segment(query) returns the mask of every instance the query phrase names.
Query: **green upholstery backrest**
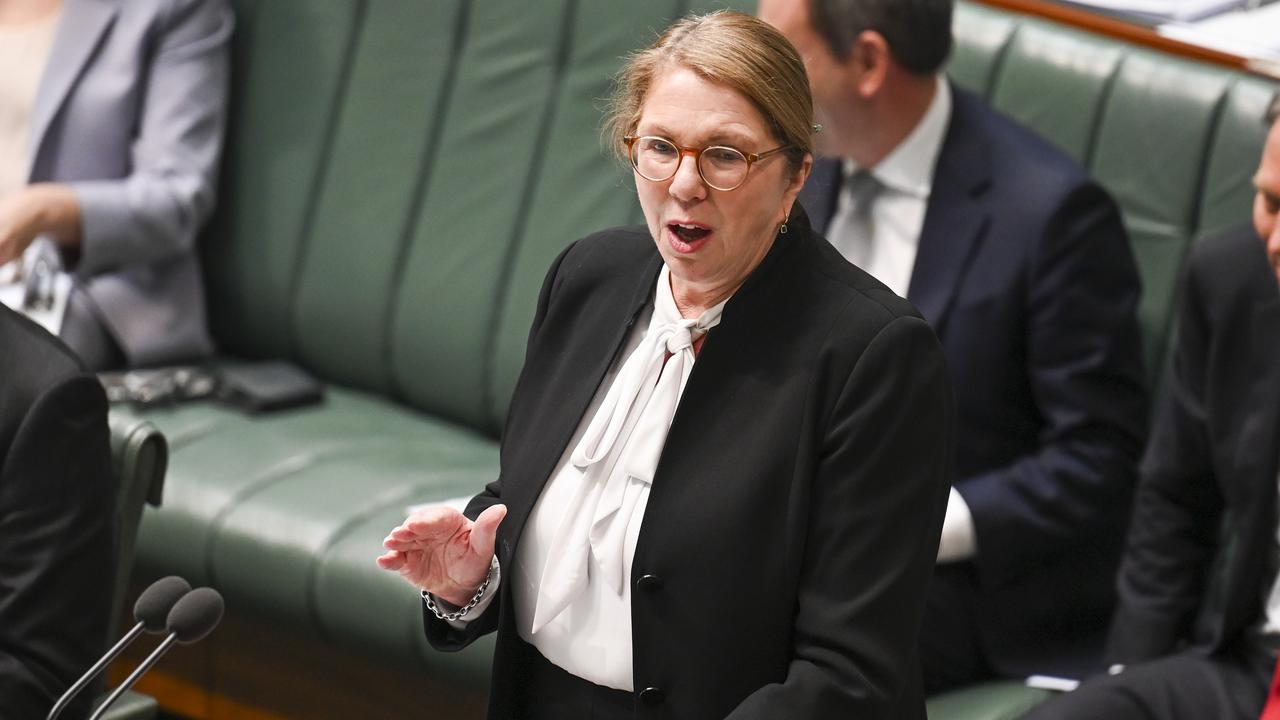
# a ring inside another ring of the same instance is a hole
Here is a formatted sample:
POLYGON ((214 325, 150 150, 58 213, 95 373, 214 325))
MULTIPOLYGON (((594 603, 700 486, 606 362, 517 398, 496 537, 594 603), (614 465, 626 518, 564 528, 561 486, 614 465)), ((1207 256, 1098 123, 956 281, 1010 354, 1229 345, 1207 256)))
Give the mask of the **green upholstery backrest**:
POLYGON ((1104 99, 1110 87, 1110 82, 1125 52, 1123 47, 1099 37, 1048 24, 1027 21, 1010 38, 989 98, 995 107, 1045 137, 1052 138, 1056 145, 1082 164, 1088 163, 1104 99))
POLYGON ((462 0, 237 0, 238 31, 233 46, 233 99, 219 210, 204 240, 213 328, 223 350, 246 357, 288 357, 328 380, 397 397, 419 409, 497 434, 522 360, 526 333, 542 278, 554 255, 578 236, 640 218, 630 180, 600 143, 601 106, 624 55, 648 42, 676 16, 727 5, 751 11, 754 3, 677 0, 631 3, 554 0, 471 2, 462 0))
MULTIPOLYGON (((394 396, 416 408, 496 435, 522 361, 525 335, 545 268, 567 243, 597 229, 641 219, 629 177, 599 144, 600 110, 622 56, 647 42, 674 17, 727 4, 708 0, 658 0, 642 3, 553 0, 470 2, 463 0, 236 0, 238 27, 233 46, 233 97, 218 211, 204 239, 212 324, 223 350, 240 356, 290 358, 329 381, 394 396)), ((1083 161, 1121 202, 1147 289, 1141 311, 1150 363, 1156 366, 1165 344, 1178 267, 1191 239, 1246 218, 1262 128, 1256 119, 1271 90, 1266 83, 985 6, 961 2, 957 9, 951 76, 1083 161)), ((727 3, 750 12, 753 1, 727 3)))
MULTIPOLYGON (((295 357, 292 322, 301 251, 310 228, 317 180, 324 170, 331 123, 341 99, 341 84, 347 52, 358 18, 358 1, 309 2, 305 0, 236 1, 236 25, 232 57, 232 96, 217 210, 203 241, 212 329, 223 349, 243 355, 295 357)), ((353 280, 345 276, 333 279, 334 284, 353 280)))
POLYGON ((1149 371, 1156 372, 1162 363, 1172 316, 1175 290, 1183 258, 1194 234, 1202 174, 1216 127, 1217 108, 1232 79, 1224 72, 1136 50, 1131 51, 1119 69, 1103 113, 1091 169, 1120 203, 1142 280, 1143 294, 1139 310, 1149 371))
POLYGON ((1196 239, 1247 220, 1252 194, 1251 180, 1266 131, 1260 118, 1274 88, 1257 78, 1177 58, 1033 18, 962 2, 957 5, 955 28, 957 47, 948 70, 954 81, 987 97, 997 108, 1036 131, 1082 162, 1113 195, 1122 209, 1144 288, 1139 312, 1148 366, 1153 373, 1163 366, 1182 261, 1190 244, 1196 239))
POLYGON ((1266 130, 1260 121, 1275 90, 1271 84, 1256 78, 1241 77, 1233 84, 1221 109, 1217 128, 1209 154, 1198 210, 1197 237, 1203 237, 1240 223, 1250 217, 1253 193, 1252 179, 1259 161, 1260 149, 1265 139, 1266 130))
POLYGON ((972 91, 984 96, 989 96, 997 68, 1001 63, 1004 51, 1018 25, 1017 17, 985 6, 973 4, 957 5, 953 23, 954 46, 947 70, 951 78, 972 91))
POLYGON ((521 366, 528 331, 535 309, 535 300, 551 261, 569 242, 594 230, 631 221, 637 206, 631 174, 609 158, 600 138, 600 109, 610 89, 610 77, 619 64, 618 48, 638 47, 652 40, 654 30, 683 12, 685 3, 674 0, 652 0, 641 3, 584 2, 571 31, 574 41, 545 137, 538 140, 547 157, 531 184, 524 242, 514 248, 504 269, 505 281, 491 357, 494 364, 492 393, 486 398, 489 423, 499 426, 521 366))

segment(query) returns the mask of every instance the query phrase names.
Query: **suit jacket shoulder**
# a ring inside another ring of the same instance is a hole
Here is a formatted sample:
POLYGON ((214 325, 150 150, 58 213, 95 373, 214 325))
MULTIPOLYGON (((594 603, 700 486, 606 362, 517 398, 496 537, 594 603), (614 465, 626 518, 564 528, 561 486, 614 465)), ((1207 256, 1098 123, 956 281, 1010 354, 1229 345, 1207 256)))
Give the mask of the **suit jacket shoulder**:
POLYGON ((1098 194, 1110 200, 1078 162, 1045 139, 1019 123, 997 111, 979 97, 963 89, 953 87, 954 97, 952 118, 945 140, 934 184, 957 182, 970 184, 994 194, 990 204, 999 206, 1002 213, 1017 213, 1028 219, 1048 220, 1064 196, 1084 187, 1095 188, 1098 194), (963 162, 949 163, 945 161, 947 155, 963 158, 963 162))
POLYGON ((4 392, 0 394, 0 460, 2 460, 18 424, 39 397, 53 387, 83 374, 84 370, 79 358, 60 340, 26 317, 0 305, 0 349, 0 377, 4 383, 4 392))
POLYGON ((1275 275, 1271 271, 1264 245, 1251 225, 1244 224, 1203 240, 1192 247, 1188 260, 1188 283, 1205 309, 1211 309, 1224 319, 1231 316, 1240 316, 1244 306, 1273 299, 1277 291, 1275 275))
MULTIPOLYGON (((114 573, 113 559, 115 484, 111 469, 105 392, 95 378, 81 371, 80 363, 62 343, 25 318, 0 305, 0 583, 7 591, 0 594, 0 707, 15 717, 41 717, 80 673, 104 650, 108 628, 114 573)), ((69 708, 69 715, 85 716, 92 693, 86 693, 69 708)))

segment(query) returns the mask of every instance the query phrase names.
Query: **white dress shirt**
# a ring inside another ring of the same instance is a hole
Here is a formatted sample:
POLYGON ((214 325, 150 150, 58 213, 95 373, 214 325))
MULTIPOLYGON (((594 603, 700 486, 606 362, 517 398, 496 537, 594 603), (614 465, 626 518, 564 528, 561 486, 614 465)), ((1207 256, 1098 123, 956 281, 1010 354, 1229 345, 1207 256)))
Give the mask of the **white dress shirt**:
MULTIPOLYGON (((870 216, 873 232, 870 237, 855 237, 852 229, 858 226, 850 220, 857 213, 856 200, 847 183, 843 183, 828 233, 828 239, 849 261, 865 270, 902 297, 907 297, 938 158, 951 117, 952 105, 951 89, 945 78, 938 76, 934 96, 921 120, 902 142, 869 171, 882 186, 872 205, 870 216)), ((972 515, 961 495, 953 488, 950 493, 938 555, 939 563, 973 558, 977 551, 972 515)), ((853 161, 846 158, 843 169, 846 180, 860 169, 853 161)))
MULTIPOLYGON (((937 161, 950 119, 952 102, 950 87, 944 78, 939 77, 933 99, 921 120, 905 139, 874 167, 868 169, 883 187, 874 202, 871 213, 875 230, 872 237, 850 237, 845 231, 845 220, 855 212, 855 200, 843 185, 830 226, 828 239, 849 261, 870 273, 901 296, 906 297, 930 194, 937 161)), ((844 174, 847 179, 860 168, 851 159, 844 162, 844 174)))
MULTIPOLYGON (((1280 636, 1280 572, 1278 572, 1272 583, 1269 594, 1265 600, 1265 614, 1262 631, 1265 635, 1280 636)), ((1277 544, 1273 549, 1273 558, 1280 558, 1280 523, 1278 523, 1274 538, 1277 544)), ((1273 560, 1270 567, 1275 568, 1278 563, 1273 560)), ((1277 487, 1280 488, 1280 477, 1277 477, 1277 487)))

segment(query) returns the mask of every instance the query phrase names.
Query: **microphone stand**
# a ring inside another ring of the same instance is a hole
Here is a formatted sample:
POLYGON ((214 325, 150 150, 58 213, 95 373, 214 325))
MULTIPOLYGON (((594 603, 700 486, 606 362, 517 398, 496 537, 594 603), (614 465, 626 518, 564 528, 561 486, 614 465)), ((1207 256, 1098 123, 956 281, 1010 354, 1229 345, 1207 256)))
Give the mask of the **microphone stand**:
POLYGON ((54 720, 70 704, 71 700, 105 669, 107 665, 117 657, 124 649, 128 645, 144 632, 144 623, 139 622, 122 638, 85 674, 60 698, 47 716, 47 720, 54 720))
POLYGON ((146 672, 158 662, 161 657, 177 640, 177 633, 171 633, 107 698, 94 712, 89 720, 99 720, 109 707, 134 685, 141 677, 146 672))

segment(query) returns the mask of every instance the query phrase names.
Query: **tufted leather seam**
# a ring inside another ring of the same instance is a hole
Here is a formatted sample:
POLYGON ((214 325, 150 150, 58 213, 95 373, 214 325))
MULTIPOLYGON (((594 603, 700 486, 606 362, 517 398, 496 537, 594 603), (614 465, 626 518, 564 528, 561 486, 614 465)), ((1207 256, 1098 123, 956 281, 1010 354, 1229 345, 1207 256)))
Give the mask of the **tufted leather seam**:
POLYGON ((424 151, 406 212, 382 314, 382 362, 388 397, 409 405, 393 364, 394 351, 393 342, 397 303, 403 286, 406 262, 411 249, 411 244, 433 177, 431 170, 435 164, 446 119, 457 83, 460 61, 469 32, 472 2, 460 2, 449 54, 449 62, 429 138, 424 146, 424 151))
MULTIPOLYGON (((405 505, 431 491, 436 489, 433 485, 413 484, 389 489, 373 497, 365 508, 352 515, 335 528, 312 554, 313 560, 307 574, 306 590, 308 616, 317 634, 327 642, 333 643, 335 639, 324 621, 319 608, 319 595, 320 570, 328 564, 332 549, 356 528, 386 509, 398 505, 405 505)), ((421 618, 418 614, 411 614, 415 623, 421 618)), ((418 633, 411 633, 407 637, 412 638, 418 633)), ((373 553, 378 548, 371 548, 371 558, 373 553)))
POLYGON ((982 89, 982 96, 990 102, 997 84, 997 80, 1004 70, 1004 65, 1011 47, 1024 28, 1024 21, 1020 19, 1014 22, 1014 27, 1009 33, 1000 47, 992 56, 991 67, 986 79, 985 85, 982 89))
POLYGON ((1233 91, 1240 83, 1240 77, 1235 77, 1226 86, 1215 103, 1212 113, 1206 141, 1201 148, 1195 179, 1193 194, 1195 201, 1192 206, 1188 224, 1189 237, 1193 241, 1199 234, 1202 213, 1212 151, 1215 146, 1224 121, 1229 100, 1233 91))
MULTIPOLYGON (((562 17, 559 42, 554 62, 554 72, 551 84, 550 101, 544 106, 533 155, 523 185, 524 190, 517 212, 512 234, 508 241, 508 249, 499 272, 495 300, 488 320, 484 346, 479 415, 485 419, 494 405, 494 379, 497 365, 496 350, 502 315, 513 272, 527 229, 527 224, 536 190, 536 182, 545 161, 547 142, 562 99, 562 92, 572 45, 573 27, 579 0, 567 0, 562 17)), ((487 430, 495 437, 500 430, 501 422, 495 427, 491 418, 487 430)))
POLYGON ((350 84, 355 60, 367 13, 367 0, 357 0, 343 54, 338 83, 330 107, 323 134, 322 151, 314 179, 309 188, 301 225, 295 247, 287 294, 286 351, 290 357, 296 357, 299 345, 298 340, 297 319, 299 311, 299 298, 304 268, 311 244, 313 228, 335 150, 335 140, 350 84))
POLYGON ((1098 104, 1093 115, 1083 159, 1081 164, 1092 174, 1104 116, 1108 107, 1121 71, 1131 54, 1126 50, 1118 61, 1105 81, 1098 99, 1098 104))
POLYGON ((246 485, 233 493, 208 523, 207 545, 203 550, 205 574, 215 585, 221 583, 215 574, 214 561, 215 549, 224 531, 227 517, 252 497, 287 479, 315 466, 329 458, 344 455, 356 450, 395 446, 403 441, 399 438, 378 438, 370 440, 363 440, 336 444, 320 450, 309 450, 291 455, 275 462, 258 474, 246 485))

